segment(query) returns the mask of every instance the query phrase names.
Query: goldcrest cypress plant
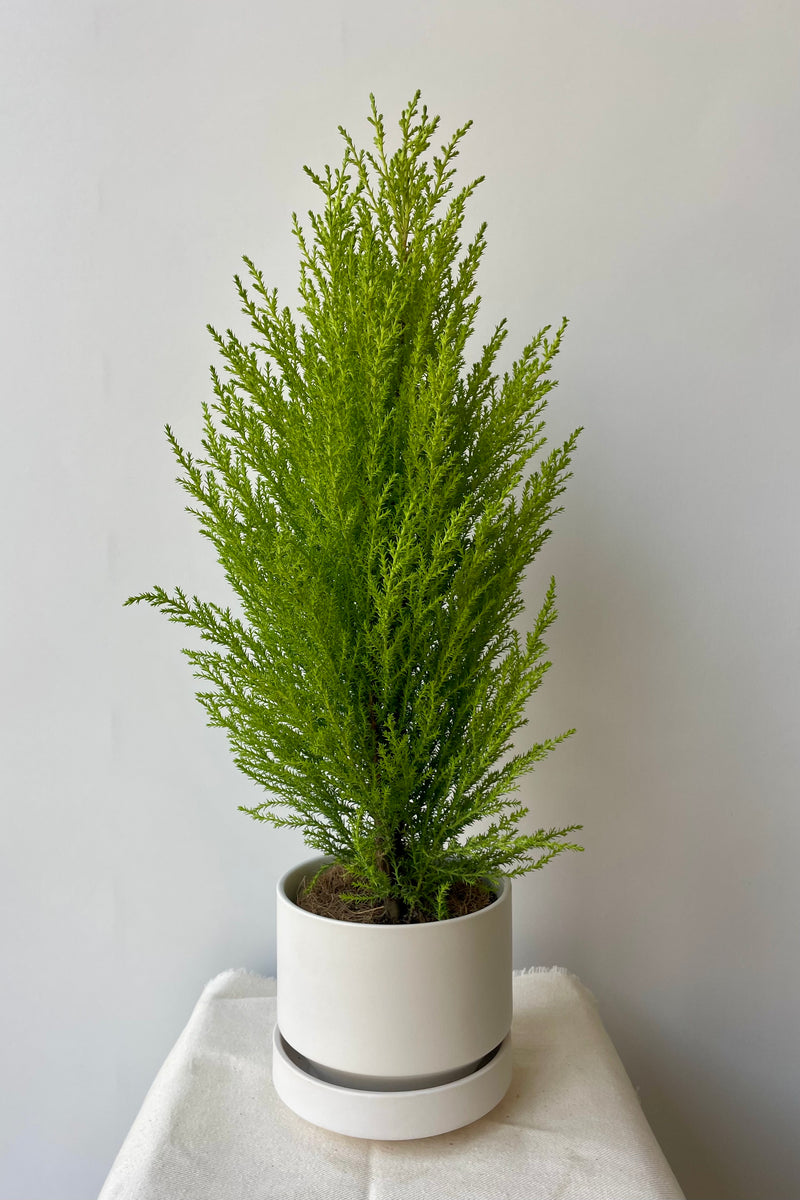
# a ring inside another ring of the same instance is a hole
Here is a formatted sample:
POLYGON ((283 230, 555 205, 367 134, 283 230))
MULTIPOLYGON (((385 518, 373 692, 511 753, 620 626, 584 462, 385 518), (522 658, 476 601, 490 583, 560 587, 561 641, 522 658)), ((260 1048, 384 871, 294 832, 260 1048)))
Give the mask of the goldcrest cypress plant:
POLYGON ((343 166, 307 172, 322 196, 306 230, 293 218, 300 259, 298 321, 247 257, 248 282, 234 280, 253 333, 250 343, 209 327, 225 368, 211 371, 214 399, 204 406, 203 457, 194 457, 166 430, 203 535, 211 540, 238 603, 235 610, 157 586, 126 601, 148 603, 199 634, 211 648, 184 650, 199 677, 212 686, 197 693, 211 724, 226 730, 236 763, 265 793, 246 813, 259 821, 299 828, 308 846, 333 857, 346 871, 352 897, 381 906, 388 920, 444 919, 453 886, 523 874, 578 846, 565 840, 578 826, 520 832, 527 809, 514 797, 521 776, 573 731, 514 750, 512 738, 526 723, 526 705, 548 669, 544 635, 556 616, 554 579, 530 630, 519 633, 522 576, 548 537, 580 429, 544 456, 543 414, 554 383, 549 374, 567 323, 537 333, 502 379, 493 369, 507 331, 503 320, 469 366, 465 354, 479 306, 474 280, 486 244, 484 225, 464 248, 460 239, 467 204, 480 179, 454 190, 454 164, 469 121, 436 154, 430 148, 438 127, 417 94, 401 114, 399 145, 391 152, 382 115, 371 98, 372 150, 359 150, 345 129, 343 166))

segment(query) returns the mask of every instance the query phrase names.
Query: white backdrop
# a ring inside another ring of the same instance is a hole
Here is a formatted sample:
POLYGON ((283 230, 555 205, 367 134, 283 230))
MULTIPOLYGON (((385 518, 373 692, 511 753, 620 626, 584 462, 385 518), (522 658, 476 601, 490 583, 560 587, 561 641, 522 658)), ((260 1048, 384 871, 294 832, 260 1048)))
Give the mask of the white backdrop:
POLYGON ((232 766, 221 734, 205 729, 178 630, 148 610, 122 610, 124 596, 158 582, 221 595, 218 571, 184 506, 161 429, 167 419, 194 446, 213 348, 203 326, 239 321, 230 279, 246 251, 292 302, 296 269, 288 215, 313 201, 300 164, 339 160, 338 122, 364 140, 368 91, 392 117, 418 85, 447 130, 474 117, 462 160, 465 174, 487 173, 472 214, 489 221, 489 249, 482 275, 485 329, 506 313, 515 350, 541 324, 571 316, 550 422, 554 438, 586 425, 564 514, 530 581, 532 602, 557 573, 561 615, 550 644, 555 665, 530 714, 535 734, 580 729, 525 785, 536 824, 584 820, 586 851, 515 885, 515 964, 561 962, 591 986, 662 1144, 690 1199, 779 1198, 800 1195, 796 1094, 800 1037, 797 919, 799 584, 797 544, 798 8, 775 0, 546 0, 523 2, 308 0, 304 5, 198 0, 7 0, 0 14, 0 85, 3 138, 2 404, 2 771, 3 1037, 0 1197, 8 1200, 82 1200, 96 1192, 147 1087, 207 978, 230 965, 272 971, 274 878, 303 852, 298 838, 253 825, 235 809, 254 795, 232 766))

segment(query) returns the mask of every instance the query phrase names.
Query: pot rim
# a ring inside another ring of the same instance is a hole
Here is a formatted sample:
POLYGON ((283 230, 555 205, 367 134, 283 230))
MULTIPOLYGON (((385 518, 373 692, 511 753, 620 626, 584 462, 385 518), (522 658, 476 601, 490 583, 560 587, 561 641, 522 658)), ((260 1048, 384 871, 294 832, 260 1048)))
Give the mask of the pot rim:
POLYGON ((286 904, 304 919, 343 926, 350 930, 379 931, 383 933, 390 931, 400 931, 408 936, 409 930, 435 930, 458 923, 475 920, 497 911, 497 907, 510 902, 511 882, 508 877, 501 877, 499 889, 496 893, 496 898, 492 903, 477 911, 444 920, 412 923, 386 924, 346 921, 313 913, 300 907, 289 895, 286 890, 287 879, 302 869, 317 869, 325 863, 331 864, 337 861, 333 855, 318 855, 313 858, 296 864, 284 872, 279 879, 276 887, 278 901, 286 904))

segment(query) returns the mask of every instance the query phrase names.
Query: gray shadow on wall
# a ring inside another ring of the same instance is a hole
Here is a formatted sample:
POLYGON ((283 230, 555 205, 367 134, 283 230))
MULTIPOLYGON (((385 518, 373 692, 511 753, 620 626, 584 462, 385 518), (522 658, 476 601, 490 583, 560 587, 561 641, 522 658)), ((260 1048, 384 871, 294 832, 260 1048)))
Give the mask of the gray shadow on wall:
MULTIPOLYGON (((580 490, 577 472, 545 562, 558 579, 560 617, 549 636, 554 668, 534 704, 531 726, 538 733, 576 725, 579 733, 538 770, 529 795, 535 825, 581 819, 587 853, 568 866, 562 858, 534 881, 516 885, 519 961, 559 962, 576 972, 598 997, 606 1025, 641 1096, 657 1137, 690 1200, 743 1200, 800 1196, 800 1165, 793 1122, 795 1074, 787 1058, 797 1024, 792 998, 800 985, 797 967, 781 951, 780 925, 790 939, 792 923, 775 882, 778 836, 765 802, 764 755, 773 731, 769 708, 758 704, 763 666, 748 623, 747 596, 731 595, 722 563, 702 554, 702 533, 665 536, 658 509, 625 502, 617 480, 599 497, 580 490)), ((542 589, 542 572, 529 587, 532 610, 542 589)), ((626 481, 647 500, 647 480, 626 481)))

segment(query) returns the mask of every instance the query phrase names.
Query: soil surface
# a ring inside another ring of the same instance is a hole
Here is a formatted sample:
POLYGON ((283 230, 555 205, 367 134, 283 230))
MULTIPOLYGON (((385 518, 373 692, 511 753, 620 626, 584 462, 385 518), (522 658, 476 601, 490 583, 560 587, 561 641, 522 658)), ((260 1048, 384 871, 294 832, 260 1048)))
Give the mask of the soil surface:
MULTIPOLYGON (((348 894, 352 886, 350 876, 340 864, 333 864, 313 880, 303 881, 298 892, 296 902, 298 906, 314 914, 332 919, 360 923, 389 924, 402 924, 423 923, 434 919, 411 911, 401 916, 399 920, 393 920, 383 902, 376 906, 364 901, 350 901, 343 899, 342 893, 348 894)), ((486 886, 458 882, 453 885, 447 898, 448 911, 451 918, 469 914, 486 907, 496 899, 495 894, 486 886)))

